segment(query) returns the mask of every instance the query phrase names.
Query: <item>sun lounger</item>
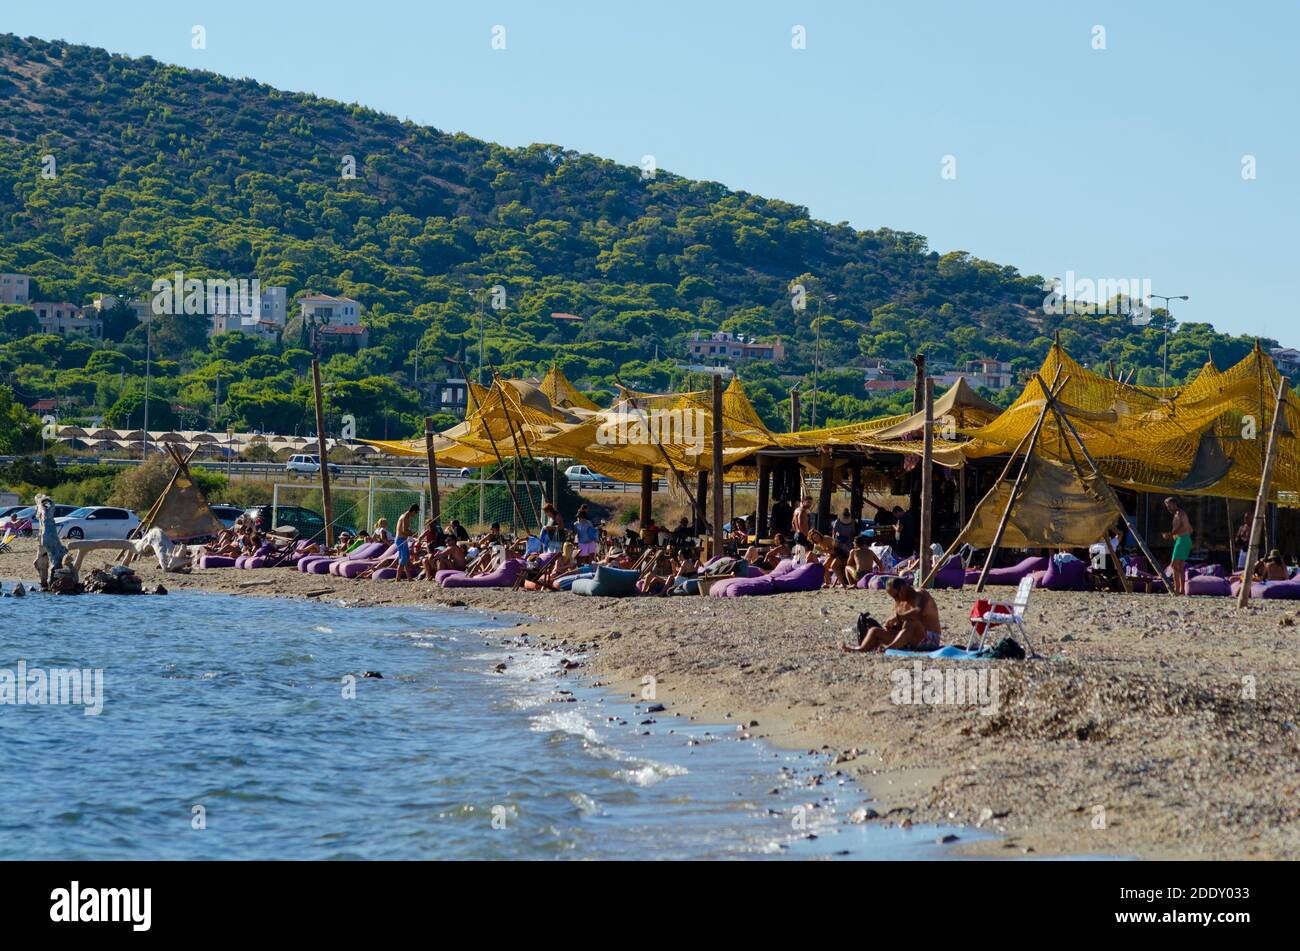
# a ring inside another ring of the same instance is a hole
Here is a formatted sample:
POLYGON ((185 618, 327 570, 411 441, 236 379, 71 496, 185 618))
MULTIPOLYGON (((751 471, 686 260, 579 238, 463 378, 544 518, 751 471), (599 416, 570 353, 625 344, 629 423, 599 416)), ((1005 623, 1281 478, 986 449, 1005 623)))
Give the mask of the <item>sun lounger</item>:
POLYGON ((376 557, 388 547, 384 542, 374 542, 359 546, 350 553, 343 556, 314 556, 306 558, 300 560, 297 566, 298 570, 305 573, 320 574, 330 574, 330 565, 335 561, 355 560, 376 557))
POLYGON ((380 553, 372 557, 340 559, 331 563, 327 566, 329 574, 340 577, 353 578, 374 567, 384 560, 396 557, 397 550, 396 545, 390 545, 380 553))
POLYGON ((1092 588, 1088 573, 1088 563, 1078 559, 1060 560, 1052 557, 1046 570, 1040 575, 1035 571, 1037 578, 1035 586, 1046 590, 1063 591, 1088 591, 1092 588))
POLYGON ((1229 596, 1233 594, 1233 585, 1228 579, 1206 574, 1202 574, 1187 579, 1186 591, 1188 595, 1199 596, 1229 596))
MULTIPOLYGON (((1257 581, 1252 583, 1250 597, 1254 599, 1269 600, 1300 600, 1300 580, 1292 579, 1275 581, 1257 581)), ((1236 580, 1231 583, 1231 594, 1235 596, 1239 595, 1242 581, 1236 580)))
MULTIPOLYGON (((1014 566, 991 569, 986 580, 986 584, 993 585, 1019 585, 1022 579, 1036 571, 1044 571, 1049 568, 1050 559, 1045 556, 1028 556, 1014 566)), ((965 583, 975 585, 978 581, 981 568, 971 568, 966 570, 965 583)))
POLYGON ((512 587, 517 577, 525 570, 525 562, 515 558, 508 558, 502 565, 490 572, 470 577, 464 572, 438 573, 437 580, 442 587, 449 588, 512 587))

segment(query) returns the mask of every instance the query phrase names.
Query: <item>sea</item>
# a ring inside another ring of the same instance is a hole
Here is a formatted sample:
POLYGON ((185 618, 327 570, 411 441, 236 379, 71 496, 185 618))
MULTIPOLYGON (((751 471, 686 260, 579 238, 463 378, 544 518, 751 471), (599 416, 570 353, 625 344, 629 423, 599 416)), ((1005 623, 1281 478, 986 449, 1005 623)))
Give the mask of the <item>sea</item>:
POLYGON ((853 824, 850 813, 871 803, 863 790, 838 772, 825 754, 779 749, 751 735, 747 724, 697 722, 640 696, 614 695, 587 677, 581 656, 532 647, 512 629, 518 619, 453 608, 380 607, 182 591, 165 595, 2 598, 0 615, 0 859, 663 859, 826 860, 953 857, 942 836, 979 837, 974 829, 902 828, 896 820, 853 824))

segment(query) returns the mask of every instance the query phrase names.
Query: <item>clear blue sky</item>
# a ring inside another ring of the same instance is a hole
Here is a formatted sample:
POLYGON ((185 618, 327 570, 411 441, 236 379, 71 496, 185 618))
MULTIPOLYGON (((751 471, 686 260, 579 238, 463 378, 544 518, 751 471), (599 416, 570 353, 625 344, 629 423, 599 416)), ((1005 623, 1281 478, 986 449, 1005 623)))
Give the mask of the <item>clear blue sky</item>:
POLYGON ((910 3, 747 0, 631 2, 341 2, 283 3, 63 0, 49 4, 7 5, 0 31, 79 42, 367 105, 424 124, 514 146, 547 141, 634 165, 650 153, 662 169, 805 205, 820 219, 919 232, 939 251, 959 249, 1028 273, 1096 278, 1148 278, 1155 293, 1191 295, 1174 316, 1298 344, 1290 282, 1298 264, 1295 232, 1300 216, 1300 125, 1297 121, 1299 3, 1282 0, 1247 6, 1166 0, 1136 3, 1039 0, 910 3), (1258 179, 1242 180, 1242 156, 1256 156, 1258 179), (194 24, 207 28, 207 50, 190 48, 194 24), (956 157, 957 180, 942 180, 943 156, 956 157), (806 50, 790 48, 794 25, 806 27, 806 50), (505 26, 506 50, 491 49, 492 28, 505 26), (1106 50, 1092 49, 1096 25, 1105 27, 1106 50))

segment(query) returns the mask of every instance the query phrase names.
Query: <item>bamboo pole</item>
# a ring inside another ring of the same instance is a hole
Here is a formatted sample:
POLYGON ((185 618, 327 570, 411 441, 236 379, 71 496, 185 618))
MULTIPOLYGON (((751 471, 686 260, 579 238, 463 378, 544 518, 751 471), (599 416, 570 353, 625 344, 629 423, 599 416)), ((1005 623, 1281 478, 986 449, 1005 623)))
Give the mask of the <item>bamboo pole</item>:
POLYGON ((1025 476, 1044 421, 1052 403, 1053 393, 1039 381, 1044 393, 1043 405, 1031 431, 1024 452, 1024 459, 1012 488, 977 582, 976 593, 981 593, 986 583, 987 577, 1007 526, 1016 498, 1025 476))
POLYGON ((926 374, 923 389, 923 403, 925 418, 923 437, 923 453, 922 458, 919 569, 922 578, 929 578, 932 559, 930 548, 933 531, 933 408, 934 392, 933 379, 926 374))
POLYGON ((437 476, 436 453, 434 442, 434 425, 432 417, 425 417, 424 423, 425 431, 425 442, 430 498, 430 520, 436 523, 440 523, 440 501, 437 476))
POLYGON ((333 547, 333 512, 327 450, 319 359, 314 357, 311 364, 318 440, 319 465, 324 513, 324 541, 327 549, 333 547))
POLYGON ((1260 543, 1276 460, 1281 424, 1285 409, 1285 399, 1288 387, 1287 378, 1283 376, 1278 383, 1273 419, 1271 423, 1260 484, 1257 495, 1245 565, 1238 597, 1238 607, 1245 607, 1250 600, 1254 566, 1259 554, 1260 543))
POLYGON ((712 380, 712 502, 711 510, 712 522, 713 557, 723 554, 723 511, 724 487, 723 464, 724 431, 723 422, 723 391, 720 374, 714 374, 712 380))

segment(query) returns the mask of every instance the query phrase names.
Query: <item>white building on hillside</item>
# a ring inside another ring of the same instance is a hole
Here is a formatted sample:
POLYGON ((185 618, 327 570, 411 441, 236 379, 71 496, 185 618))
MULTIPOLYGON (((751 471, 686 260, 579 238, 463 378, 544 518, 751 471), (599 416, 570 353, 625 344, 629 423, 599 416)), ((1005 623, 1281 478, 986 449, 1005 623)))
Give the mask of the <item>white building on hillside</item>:
POLYGON ((63 336, 80 333, 99 339, 103 337, 103 323, 98 311, 92 307, 82 308, 78 305, 66 302, 34 302, 29 306, 35 312, 43 333, 63 336))
POLYGON ((28 305, 30 301, 30 279, 27 275, 15 274, 0 274, 0 304, 7 304, 28 305))

